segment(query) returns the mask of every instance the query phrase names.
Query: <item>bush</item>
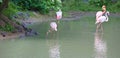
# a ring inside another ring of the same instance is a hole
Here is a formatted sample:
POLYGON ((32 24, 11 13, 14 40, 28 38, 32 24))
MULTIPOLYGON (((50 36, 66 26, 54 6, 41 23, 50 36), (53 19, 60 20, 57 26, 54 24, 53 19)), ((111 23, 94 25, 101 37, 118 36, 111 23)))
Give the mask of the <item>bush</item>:
POLYGON ((69 11, 70 10, 77 11, 75 10, 80 11, 96 11, 100 9, 100 7, 96 7, 92 5, 90 5, 90 4, 85 2, 81 0, 68 0, 70 1, 66 0, 63 2, 63 7, 64 5, 63 10, 65 11, 69 11), (71 4, 71 2, 72 2, 72 3, 71 4))
POLYGON ((7 24, 4 26, 0 26, 0 30, 3 31, 11 32, 12 31, 16 29, 12 26, 13 25, 7 24))
POLYGON ((112 0, 89 0, 89 4, 92 5, 101 7, 102 5, 106 5, 106 6, 111 4, 112 2, 112 0))
POLYGON ((116 0, 89 0, 86 2, 85 2, 82 0, 64 0, 63 3, 63 10, 66 11, 96 11, 94 12, 102 10, 101 7, 102 5, 106 5, 107 6, 107 10, 111 12, 120 12, 120 1, 116 0), (71 4, 71 2, 72 2, 72 3, 71 4))
POLYGON ((60 6, 62 6, 60 1, 58 0, 52 0, 54 1, 50 0, 12 0, 12 3, 13 1, 16 5, 21 6, 23 10, 34 10, 41 11, 39 12, 45 14, 48 13, 51 9, 56 10, 60 8, 62 7, 60 6))
POLYGON ((118 2, 109 7, 109 10, 113 12, 120 12, 120 1, 118 1, 118 2))
POLYGON ((17 10, 21 7, 15 5, 14 3, 10 2, 8 8, 7 7, 4 11, 3 9, 3 14, 9 18, 11 18, 11 15, 15 15, 14 14, 19 11, 17 10))

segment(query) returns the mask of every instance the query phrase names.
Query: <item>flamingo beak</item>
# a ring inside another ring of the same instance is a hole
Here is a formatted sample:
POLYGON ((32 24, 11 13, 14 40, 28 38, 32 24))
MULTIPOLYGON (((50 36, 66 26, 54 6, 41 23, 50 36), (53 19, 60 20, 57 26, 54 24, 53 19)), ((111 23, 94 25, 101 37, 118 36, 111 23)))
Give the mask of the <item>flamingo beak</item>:
POLYGON ((108 13, 107 11, 107 15, 110 15, 109 11, 108 13))

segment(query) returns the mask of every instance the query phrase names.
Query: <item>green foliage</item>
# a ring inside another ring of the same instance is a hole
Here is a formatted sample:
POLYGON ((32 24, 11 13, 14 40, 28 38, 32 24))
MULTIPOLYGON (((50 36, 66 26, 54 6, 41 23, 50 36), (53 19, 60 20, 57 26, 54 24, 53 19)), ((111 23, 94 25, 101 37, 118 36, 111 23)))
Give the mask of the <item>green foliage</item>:
POLYGON ((106 5, 107 6, 107 10, 111 12, 120 12, 120 1, 115 0, 117 1, 109 0, 89 0, 89 4, 94 6, 95 7, 101 7, 102 5, 106 5))
POLYGON ((96 11, 100 9, 100 7, 96 7, 92 5, 89 5, 89 3, 84 2, 81 0, 68 0, 70 1, 66 0, 63 2, 63 7, 64 5, 63 10, 66 11, 70 10, 77 11, 96 11), (72 2, 72 3, 71 4, 71 2, 72 2), (67 4, 66 5, 66 3, 67 3, 67 4))
POLYGON ((90 5, 99 6, 101 7, 103 5, 109 5, 113 2, 110 0, 89 0, 90 5))
POLYGON ((8 8, 7 7, 4 11, 3 9, 3 14, 10 18, 11 18, 11 15, 14 15, 17 11, 18 13, 18 8, 20 8, 20 7, 15 5, 14 3, 10 2, 8 8))
POLYGON ((63 7, 64 5, 63 10, 66 11, 71 11, 69 10, 76 11, 96 11, 94 12, 99 11, 103 8, 101 8, 102 5, 106 5, 107 6, 107 10, 111 12, 120 12, 120 1, 116 1, 118 2, 111 0, 107 1, 109 0, 90 0, 87 2, 82 1, 84 0, 64 0, 63 3, 63 7), (72 2, 72 3, 71 4, 71 2, 72 2))
POLYGON ((114 4, 109 7, 109 10, 113 12, 120 12, 120 1, 118 1, 118 2, 114 4))
POLYGON ((6 31, 10 32, 14 30, 15 28, 9 24, 4 25, 6 26, 0 26, 0 30, 2 31, 6 31))
POLYGON ((13 1, 16 5, 21 6, 23 10, 34 10, 41 11, 39 12, 45 14, 48 13, 51 9, 56 10, 60 8, 61 8, 62 5, 60 1, 59 3, 59 0, 52 0, 54 1, 50 0, 12 0, 12 3, 13 1))

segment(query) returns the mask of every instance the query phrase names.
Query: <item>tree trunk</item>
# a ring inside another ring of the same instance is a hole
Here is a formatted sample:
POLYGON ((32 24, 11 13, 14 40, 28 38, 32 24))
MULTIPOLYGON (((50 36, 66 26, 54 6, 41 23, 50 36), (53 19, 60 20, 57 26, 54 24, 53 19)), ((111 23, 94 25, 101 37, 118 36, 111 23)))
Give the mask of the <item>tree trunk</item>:
POLYGON ((2 0, 2 3, 0 5, 0 26, 5 26, 5 22, 2 20, 5 19, 1 16, 4 16, 2 14, 2 10, 3 10, 7 7, 8 7, 9 0, 2 0))
POLYGON ((0 15, 2 11, 3 10, 8 7, 9 0, 2 0, 2 2, 0 6, 0 15))

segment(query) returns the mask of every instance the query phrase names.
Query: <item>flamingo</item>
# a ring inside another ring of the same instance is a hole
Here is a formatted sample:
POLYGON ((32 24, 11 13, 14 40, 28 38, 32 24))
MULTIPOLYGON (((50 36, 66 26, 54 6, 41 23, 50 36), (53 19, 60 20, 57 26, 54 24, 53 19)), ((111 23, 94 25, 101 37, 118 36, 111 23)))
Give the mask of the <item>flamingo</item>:
POLYGON ((60 8, 59 11, 56 12, 56 19, 59 20, 62 18, 62 12, 60 8))
POLYGON ((51 21, 50 26, 53 31, 57 31, 57 23, 56 22, 52 22, 51 21))
POLYGON ((57 23, 55 22, 51 22, 50 24, 50 28, 47 33, 48 36, 48 32, 49 33, 53 31, 57 31, 57 23))
MULTIPOLYGON (((96 14, 96 20, 95 24, 97 24, 97 29, 100 28, 101 28, 102 32, 103 30, 102 23, 104 22, 108 22, 109 18, 108 19, 109 12, 107 10, 105 13, 101 11, 98 11, 96 14)), ((97 30, 96 29, 96 31, 97 31, 97 30)))
POLYGON ((96 14, 96 20, 95 24, 106 22, 108 22, 109 18, 108 17, 109 13, 108 10, 105 14, 105 16, 102 16, 103 12, 102 11, 98 11, 96 14))

